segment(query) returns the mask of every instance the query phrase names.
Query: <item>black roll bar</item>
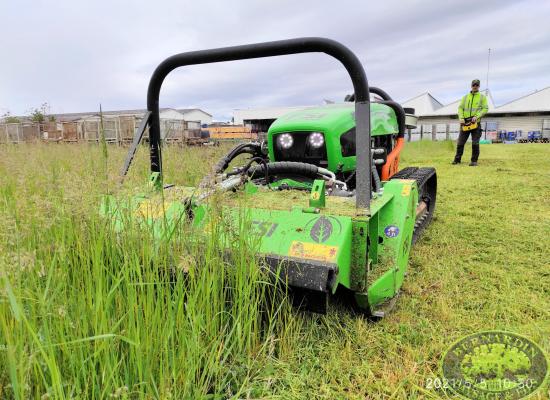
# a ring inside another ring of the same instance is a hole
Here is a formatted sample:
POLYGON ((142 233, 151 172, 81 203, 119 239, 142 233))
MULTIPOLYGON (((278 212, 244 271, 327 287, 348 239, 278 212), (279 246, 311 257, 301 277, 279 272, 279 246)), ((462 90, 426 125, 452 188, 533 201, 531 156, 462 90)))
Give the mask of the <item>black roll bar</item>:
POLYGON ((352 51, 340 43, 326 38, 307 37, 293 39, 189 52, 174 55, 164 60, 154 71, 149 83, 147 97, 147 110, 151 112, 149 132, 150 144, 151 171, 162 173, 162 166, 160 132, 159 103, 160 90, 163 82, 167 75, 176 68, 184 66, 211 63, 277 56, 295 54, 319 52, 332 56, 341 62, 346 69, 352 81, 355 97, 356 133, 356 206, 359 215, 370 215, 371 183, 371 164, 370 105, 368 81, 361 63, 352 51))

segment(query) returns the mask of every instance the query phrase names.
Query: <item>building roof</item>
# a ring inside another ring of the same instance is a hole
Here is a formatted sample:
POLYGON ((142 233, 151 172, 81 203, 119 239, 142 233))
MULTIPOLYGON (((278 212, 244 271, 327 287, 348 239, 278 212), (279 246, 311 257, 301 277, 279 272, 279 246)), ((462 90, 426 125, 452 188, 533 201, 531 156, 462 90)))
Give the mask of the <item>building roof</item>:
POLYGON ((501 113, 516 112, 527 112, 550 111, 550 86, 545 88, 511 101, 502 105, 493 111, 501 113))
POLYGON ((402 103, 402 107, 407 107, 414 108, 416 116, 432 113, 442 107, 444 106, 429 93, 425 92, 406 101, 402 103))
MULTIPOLYGON (((58 121, 71 121, 93 116, 99 116, 101 112, 97 111, 93 111, 91 112, 65 113, 53 114, 58 121)), ((119 115, 142 115, 147 111, 144 109, 135 109, 131 110, 127 110, 107 111, 102 111, 102 114, 106 116, 119 115)))
POLYGON ((208 115, 208 116, 212 117, 212 115, 208 113, 201 109, 197 108, 191 108, 187 109, 177 109, 175 110, 185 115, 187 113, 194 111, 198 111, 203 112, 203 113, 208 115))
MULTIPOLYGON (((95 111, 91 112, 67 113, 57 114, 53 114, 57 121, 73 121, 90 117, 97 117, 100 115, 99 111, 95 111)), ((144 109, 131 109, 127 110, 122 110, 102 111, 103 116, 142 116, 148 110, 144 109)), ((171 110, 177 111, 183 115, 190 112, 195 110, 200 111, 207 115, 212 116, 200 109, 184 109, 164 108, 160 108, 160 112, 171 110)))

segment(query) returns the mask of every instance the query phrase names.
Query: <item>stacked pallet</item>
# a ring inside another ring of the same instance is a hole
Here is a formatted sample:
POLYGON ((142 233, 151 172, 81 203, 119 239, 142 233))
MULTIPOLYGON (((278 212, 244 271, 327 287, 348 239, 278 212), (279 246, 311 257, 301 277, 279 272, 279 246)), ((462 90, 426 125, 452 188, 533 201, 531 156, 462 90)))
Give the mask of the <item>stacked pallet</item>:
POLYGON ((207 128, 211 139, 218 139, 222 140, 227 139, 242 139, 257 140, 257 134, 252 132, 250 128, 243 125, 212 125, 207 128))

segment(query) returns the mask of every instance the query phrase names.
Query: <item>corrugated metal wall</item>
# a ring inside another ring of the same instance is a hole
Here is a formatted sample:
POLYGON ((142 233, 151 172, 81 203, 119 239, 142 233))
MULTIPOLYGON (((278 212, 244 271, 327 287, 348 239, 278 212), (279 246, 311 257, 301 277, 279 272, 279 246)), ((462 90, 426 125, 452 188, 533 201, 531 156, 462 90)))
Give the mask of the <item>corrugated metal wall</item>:
POLYGON ((516 117, 512 116, 511 117, 495 118, 498 124, 498 130, 504 130, 509 131, 522 130, 523 132, 534 131, 541 131, 543 126, 543 120, 550 118, 548 117, 544 118, 543 116, 521 116, 516 117))
MULTIPOLYGON (((497 130, 515 131, 520 130, 524 132, 535 131, 542 131, 544 121, 547 121, 548 126, 550 126, 550 116, 538 115, 531 116, 505 116, 501 117, 495 116, 490 116, 482 119, 483 123, 497 123, 497 130)), ((421 127, 424 139, 426 131, 431 131, 431 124, 435 127, 436 136, 437 140, 442 140, 445 131, 444 127, 448 126, 449 137, 453 138, 457 136, 459 127, 456 119, 446 118, 447 117, 435 118, 427 118, 419 117, 418 122, 418 127, 421 127)))

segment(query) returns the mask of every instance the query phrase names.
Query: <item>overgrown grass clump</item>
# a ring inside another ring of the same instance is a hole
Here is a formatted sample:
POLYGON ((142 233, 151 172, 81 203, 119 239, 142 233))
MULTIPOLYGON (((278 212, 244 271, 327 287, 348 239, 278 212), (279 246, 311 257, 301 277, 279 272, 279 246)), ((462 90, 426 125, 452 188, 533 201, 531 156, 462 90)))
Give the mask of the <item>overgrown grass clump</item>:
MULTIPOLYGON (((265 378, 261 372, 279 352, 289 351, 283 337, 295 322, 289 320, 290 308, 283 292, 275 288, 256 263, 253 236, 248 234, 245 217, 233 235, 225 231, 222 218, 199 240, 188 226, 182 224, 169 244, 154 245, 152 231, 134 224, 117 233, 109 220, 98 216, 100 188, 114 187, 114 182, 105 181, 100 175, 91 183, 83 165, 51 159, 47 149, 26 147, 46 163, 38 172, 24 166, 14 174, 4 175, 0 193, 1 231, 2 239, 0 317, 1 336, 0 363, 0 397, 29 398, 154 398, 247 397, 254 393, 255 382, 265 378), (79 183, 97 185, 91 190, 78 190, 79 183), (221 237, 229 243, 231 256, 227 258, 221 237)), ((9 149, 9 156, 23 159, 22 149, 9 149)), ((92 164, 96 155, 83 155, 92 164)))

